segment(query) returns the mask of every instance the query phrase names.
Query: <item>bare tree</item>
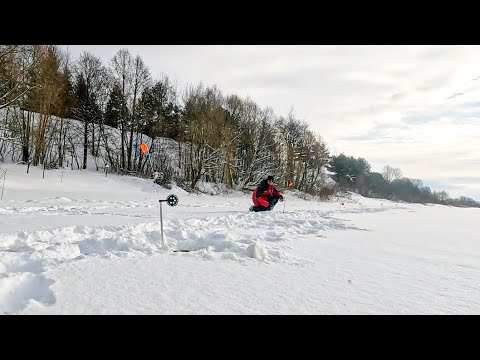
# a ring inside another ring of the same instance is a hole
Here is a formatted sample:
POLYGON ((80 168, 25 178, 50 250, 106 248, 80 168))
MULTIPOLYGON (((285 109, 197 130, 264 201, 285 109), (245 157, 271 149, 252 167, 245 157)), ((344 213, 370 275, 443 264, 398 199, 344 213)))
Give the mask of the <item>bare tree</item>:
MULTIPOLYGON (((138 164, 140 171, 144 173, 147 162, 151 159, 150 155, 154 152, 163 152, 163 148, 157 146, 164 146, 164 141, 156 141, 157 137, 165 137, 173 139, 177 139, 179 134, 182 133, 182 127, 180 121, 180 108, 178 105, 176 87, 165 74, 151 87, 147 86, 144 89, 136 111, 138 123, 138 128, 137 133, 142 132, 150 138, 152 142, 148 155, 144 157, 140 151, 138 164)), ((172 165, 172 159, 167 159, 162 154, 163 158, 158 162, 160 166, 158 169, 165 173, 167 172, 173 175, 173 171, 164 167, 172 165)))
POLYGON ((36 85, 32 95, 34 109, 38 112, 38 120, 35 127, 34 136, 35 143, 33 164, 37 165, 41 162, 45 165, 44 161, 46 157, 47 151, 52 141, 51 137, 53 136, 54 132, 51 122, 52 116, 60 107, 62 102, 63 88, 63 83, 61 75, 61 55, 57 46, 43 46, 39 48, 40 54, 40 59, 36 73, 36 77, 35 81, 36 85))
POLYGON ((132 169, 132 159, 133 143, 133 139, 134 129, 138 135, 139 129, 138 125, 139 123, 136 116, 137 104, 139 96, 147 84, 150 79, 150 75, 148 70, 140 56, 137 55, 133 62, 132 85, 133 89, 133 94, 131 115, 130 130, 130 135, 127 152, 128 159, 127 166, 128 170, 132 169))
POLYGON ((449 199, 450 198, 447 192, 443 190, 442 191, 435 193, 439 200, 441 201, 445 201, 449 199))
POLYGON ((287 178, 291 181, 299 182, 295 178, 300 176, 297 167, 297 163, 299 159, 302 137, 305 131, 305 127, 300 120, 296 119, 292 108, 286 118, 280 117, 276 122, 276 128, 278 128, 283 142, 286 147, 286 169, 285 173, 287 178))
POLYGON ((13 149, 19 143, 22 150, 22 160, 28 163, 35 142, 33 141, 34 129, 33 117, 31 111, 38 111, 39 107, 38 99, 33 92, 39 84, 40 62, 45 51, 45 47, 38 45, 10 45, 8 46, 0 46, 0 109, 5 109, 5 124, 11 137, 8 141, 12 143, 12 161, 15 155, 13 149))
POLYGON ((390 183, 398 179, 401 179, 402 177, 402 173, 400 169, 391 167, 389 165, 385 165, 382 171, 382 175, 387 182, 388 183, 390 183))
POLYGON ((223 97, 221 93, 215 86, 210 88, 205 88, 201 84, 196 87, 189 87, 184 94, 185 113, 184 120, 186 124, 186 131, 182 139, 188 144, 183 155, 185 176, 190 182, 190 189, 194 190, 198 181, 204 176, 207 181, 214 180, 218 175, 219 158, 222 147, 231 142, 235 136, 234 131, 230 125, 226 122, 227 114, 225 110, 222 106, 223 101, 223 97))
POLYGON ((244 118, 246 130, 243 139, 242 152, 240 156, 243 158, 243 171, 242 188, 249 183, 256 183, 264 177, 266 173, 276 173, 278 168, 279 164, 272 161, 276 149, 273 145, 276 140, 272 125, 274 118, 273 110, 269 108, 261 110, 258 105, 248 98, 245 102, 244 118))
POLYGON ((113 73, 122 91, 122 106, 121 110, 120 123, 119 125, 121 133, 121 165, 124 170, 126 163, 125 148, 126 148, 125 143, 126 138, 128 110, 127 105, 127 101, 130 95, 132 86, 132 58, 130 52, 126 49, 120 49, 115 55, 111 61, 112 69, 113 67, 113 73))
POLYGON ((33 88, 33 85, 26 80, 27 74, 36 63, 34 63, 35 57, 31 55, 35 47, 24 45, 0 45, 0 109, 20 104, 25 95, 33 88))
POLYGON ((101 63, 100 59, 85 51, 80 57, 75 68, 76 82, 76 90, 77 106, 72 110, 76 118, 84 122, 84 150, 83 169, 87 168, 88 146, 89 124, 92 125, 91 133, 92 137, 91 146, 92 144, 92 154, 95 154, 95 124, 102 115, 99 107, 98 100, 105 92, 104 89, 107 77, 106 70, 101 63))

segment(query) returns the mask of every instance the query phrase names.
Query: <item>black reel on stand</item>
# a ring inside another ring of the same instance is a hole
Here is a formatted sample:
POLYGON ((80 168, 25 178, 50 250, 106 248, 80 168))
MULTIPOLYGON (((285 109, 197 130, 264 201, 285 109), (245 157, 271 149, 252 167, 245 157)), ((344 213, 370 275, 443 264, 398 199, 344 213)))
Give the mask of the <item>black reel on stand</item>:
POLYGON ((176 206, 178 203, 178 197, 176 195, 172 194, 167 197, 166 201, 169 206, 176 206))
MULTIPOLYGON (((176 206, 178 203, 178 198, 176 195, 172 194, 171 194, 164 200, 159 200, 160 204, 160 212, 161 230, 162 244, 164 244, 163 235, 163 228, 162 209, 161 204, 162 202, 166 202, 169 206, 176 206)), ((175 250, 172 252, 190 252, 190 250, 186 250, 181 249, 183 250, 175 250)))

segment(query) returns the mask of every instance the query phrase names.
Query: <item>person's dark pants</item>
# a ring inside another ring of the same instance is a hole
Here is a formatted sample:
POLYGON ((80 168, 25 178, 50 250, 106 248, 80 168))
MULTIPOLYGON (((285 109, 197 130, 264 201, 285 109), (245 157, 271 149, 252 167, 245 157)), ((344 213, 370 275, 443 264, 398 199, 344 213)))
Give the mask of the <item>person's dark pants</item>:
POLYGON ((277 197, 272 195, 271 194, 267 200, 269 202, 269 206, 267 207, 260 206, 256 207, 253 208, 255 212, 262 211, 268 211, 272 210, 279 200, 279 197, 277 197))

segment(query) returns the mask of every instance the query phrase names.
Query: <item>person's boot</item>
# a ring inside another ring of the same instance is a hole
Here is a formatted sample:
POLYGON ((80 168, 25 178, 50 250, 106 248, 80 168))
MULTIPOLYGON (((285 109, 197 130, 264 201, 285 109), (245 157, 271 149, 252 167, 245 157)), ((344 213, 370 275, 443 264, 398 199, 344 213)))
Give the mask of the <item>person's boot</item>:
POLYGON ((267 211, 271 211, 277 203, 279 199, 279 197, 273 197, 271 200, 267 209, 269 210, 267 211))
POLYGON ((268 211, 269 209, 269 207, 267 207, 259 206, 255 211, 259 212, 264 211, 268 211))

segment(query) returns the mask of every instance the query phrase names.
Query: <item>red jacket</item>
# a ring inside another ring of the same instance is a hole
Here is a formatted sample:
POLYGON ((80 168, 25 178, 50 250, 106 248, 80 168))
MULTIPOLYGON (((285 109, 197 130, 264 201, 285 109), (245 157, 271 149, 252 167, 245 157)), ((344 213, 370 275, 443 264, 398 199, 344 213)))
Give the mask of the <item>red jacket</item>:
POLYGON ((267 207, 270 205, 268 201, 268 196, 272 195, 277 197, 282 195, 282 193, 276 189, 273 185, 268 185, 266 178, 265 180, 262 180, 258 187, 255 188, 252 194, 252 200, 255 206, 260 206, 267 207))

